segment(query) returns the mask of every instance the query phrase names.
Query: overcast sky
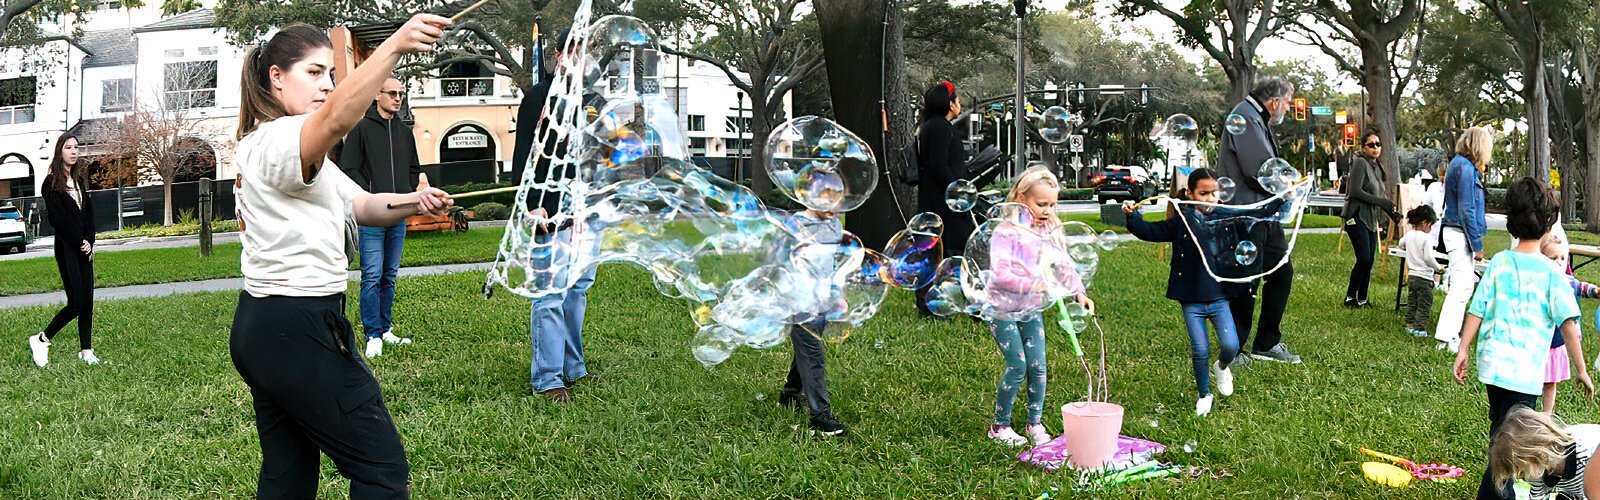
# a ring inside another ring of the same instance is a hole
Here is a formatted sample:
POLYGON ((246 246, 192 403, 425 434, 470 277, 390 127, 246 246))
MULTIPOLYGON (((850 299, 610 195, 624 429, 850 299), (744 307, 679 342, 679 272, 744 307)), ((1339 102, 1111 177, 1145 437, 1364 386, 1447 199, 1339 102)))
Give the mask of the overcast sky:
MULTIPOLYGON (((1335 78, 1330 83, 1339 91, 1352 93, 1359 92, 1360 88, 1353 79, 1334 71, 1333 61, 1316 48, 1301 46, 1279 37, 1265 40, 1259 48, 1259 56, 1263 61, 1301 60, 1308 61, 1317 68, 1315 72, 1335 78)), ((1148 41, 1155 37, 1173 44, 1192 62, 1201 63, 1211 59, 1203 51, 1180 46, 1176 43, 1175 26, 1169 19, 1158 14, 1149 14, 1132 21, 1130 28, 1123 31, 1122 39, 1133 41, 1148 41)), ((1113 14, 1114 0, 1096 0, 1096 16, 1107 22, 1126 22, 1113 14)), ((1056 10, 1065 8, 1067 0, 1030 0, 1030 7, 1037 9, 1056 10)), ((1186 4, 1187 0, 1163 0, 1164 4, 1176 10, 1186 4)), ((971 3, 975 0, 950 0, 955 3, 971 3)))

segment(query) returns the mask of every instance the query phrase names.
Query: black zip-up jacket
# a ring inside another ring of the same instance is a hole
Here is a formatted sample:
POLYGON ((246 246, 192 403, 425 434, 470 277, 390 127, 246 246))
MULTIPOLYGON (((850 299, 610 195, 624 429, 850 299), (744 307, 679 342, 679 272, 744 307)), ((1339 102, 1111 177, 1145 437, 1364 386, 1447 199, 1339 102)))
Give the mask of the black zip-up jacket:
POLYGON ((53 176, 47 176, 44 181, 43 197, 45 204, 47 220, 54 232, 55 248, 60 249, 65 248, 77 251, 84 240, 94 244, 95 238, 92 198, 82 184, 78 185, 83 203, 81 208, 67 192, 55 190, 53 176))
POLYGON ((422 173, 412 128, 397 116, 384 120, 375 103, 368 110, 365 116, 351 131, 345 139, 338 163, 347 176, 368 192, 375 193, 412 193, 422 173))
POLYGON ((1209 274, 1202 260, 1200 245, 1191 237, 1180 216, 1156 222, 1147 222, 1140 211, 1136 210, 1127 216, 1127 228, 1132 235, 1144 241, 1172 243, 1172 249, 1166 298, 1183 303, 1208 303, 1226 298, 1221 283, 1209 274))

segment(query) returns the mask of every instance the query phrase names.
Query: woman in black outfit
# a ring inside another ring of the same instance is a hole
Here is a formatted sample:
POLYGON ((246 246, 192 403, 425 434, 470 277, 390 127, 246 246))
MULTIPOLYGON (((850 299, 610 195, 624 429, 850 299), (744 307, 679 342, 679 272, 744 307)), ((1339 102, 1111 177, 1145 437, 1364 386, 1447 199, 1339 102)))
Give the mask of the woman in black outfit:
POLYGON ((80 340, 79 358, 91 365, 100 363, 92 348, 92 332, 94 277, 92 256, 95 235, 92 204, 87 188, 85 172, 78 167, 77 138, 65 133, 58 140, 44 185, 43 197, 48 221, 54 231, 54 255, 64 286, 67 302, 44 330, 28 339, 34 363, 41 368, 47 364, 50 341, 68 322, 76 318, 80 340))
MULTIPOLYGON (((968 239, 975 228, 972 217, 965 213, 956 213, 949 208, 946 199, 946 190, 951 183, 967 177, 965 152, 952 121, 962 112, 960 99, 952 83, 942 80, 924 93, 924 107, 920 113, 917 140, 918 169, 921 181, 918 190, 917 213, 930 212, 938 215, 943 221, 943 247, 946 256, 963 255, 968 239)), ((929 287, 924 287, 917 292, 919 310, 926 315, 932 315, 927 308, 925 297, 929 287)))
POLYGON ((1379 161, 1382 146, 1377 132, 1368 132, 1364 137, 1361 152, 1352 162, 1347 185, 1347 200, 1342 213, 1345 232, 1349 234, 1356 261, 1351 273, 1344 303, 1346 307, 1356 308, 1368 306, 1368 288, 1378 240, 1377 230, 1386 219, 1400 220, 1389 192, 1394 184, 1386 175, 1379 161))

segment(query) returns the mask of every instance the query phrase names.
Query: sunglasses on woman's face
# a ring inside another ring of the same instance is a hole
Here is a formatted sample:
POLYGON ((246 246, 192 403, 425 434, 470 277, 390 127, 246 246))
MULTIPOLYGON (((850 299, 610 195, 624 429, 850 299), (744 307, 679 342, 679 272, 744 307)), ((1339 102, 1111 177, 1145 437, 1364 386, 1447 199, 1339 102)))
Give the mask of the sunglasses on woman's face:
POLYGON ((1372 143, 1367 143, 1366 142, 1365 147, 1370 148, 1380 148, 1382 144, 1375 142, 1370 142, 1372 143))

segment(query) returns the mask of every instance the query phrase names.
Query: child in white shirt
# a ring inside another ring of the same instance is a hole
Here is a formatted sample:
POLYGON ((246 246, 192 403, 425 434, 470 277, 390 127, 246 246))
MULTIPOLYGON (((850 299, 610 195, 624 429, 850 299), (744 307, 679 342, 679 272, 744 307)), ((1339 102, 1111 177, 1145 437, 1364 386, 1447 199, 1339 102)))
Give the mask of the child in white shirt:
POLYGON ((1428 338, 1431 324, 1431 313, 1433 305, 1434 276, 1445 267, 1438 260, 1433 249, 1433 238, 1429 235, 1436 221, 1436 216, 1431 207, 1425 204, 1413 208, 1407 212, 1406 220, 1412 227, 1401 240, 1400 245, 1404 252, 1408 269, 1406 331, 1410 335, 1420 338, 1428 338))

